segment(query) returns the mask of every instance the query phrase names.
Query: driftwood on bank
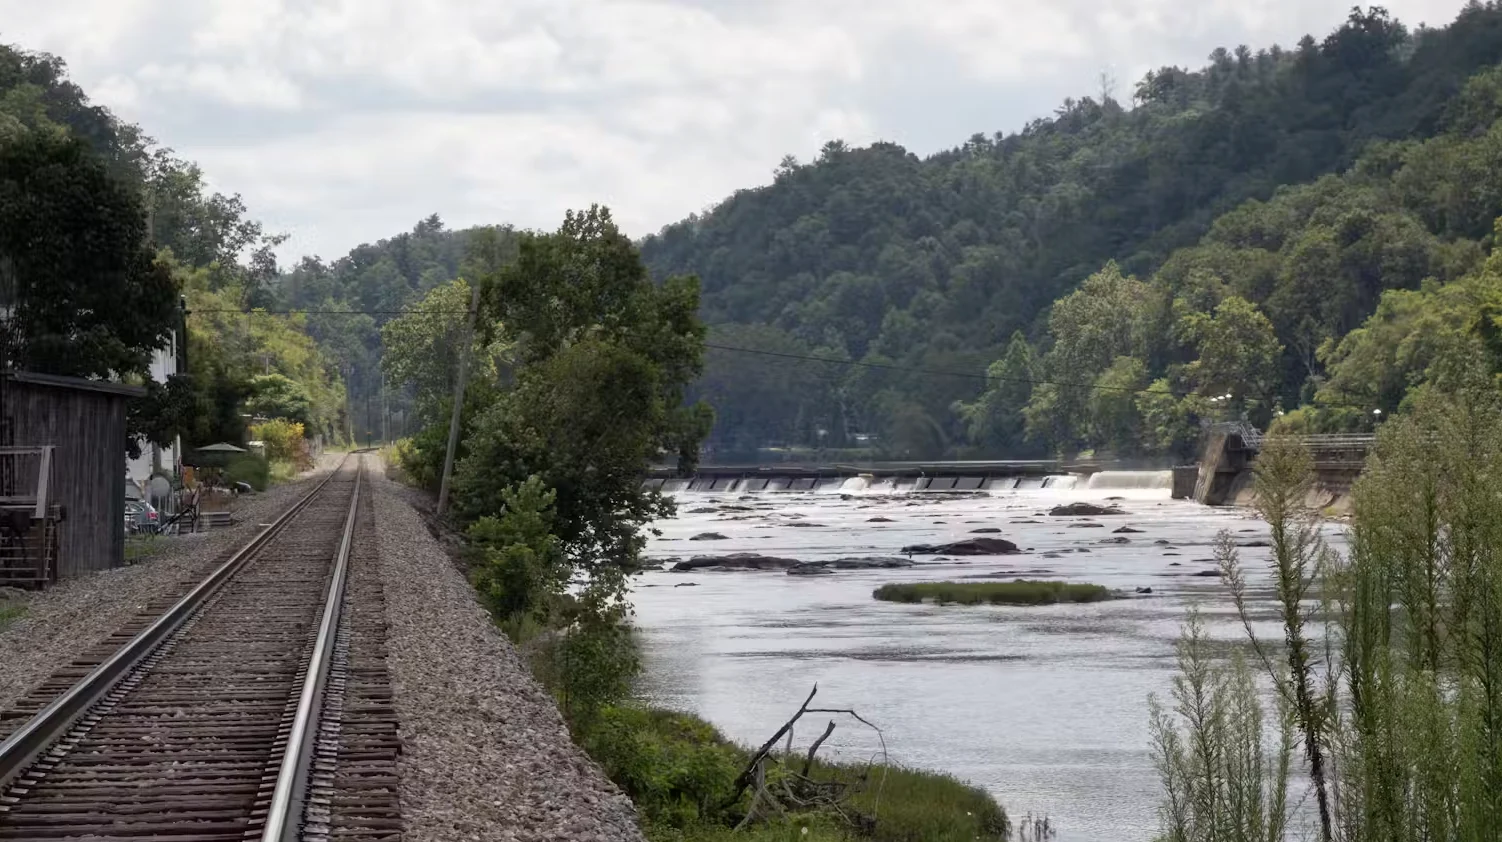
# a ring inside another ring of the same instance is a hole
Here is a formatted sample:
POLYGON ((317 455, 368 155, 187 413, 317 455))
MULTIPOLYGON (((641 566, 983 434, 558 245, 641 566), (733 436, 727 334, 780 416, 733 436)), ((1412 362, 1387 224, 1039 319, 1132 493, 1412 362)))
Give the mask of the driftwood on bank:
POLYGON ((851 825, 869 827, 875 818, 853 814, 843 806, 855 787, 869 780, 869 768, 856 782, 812 779, 817 753, 837 728, 836 721, 830 720, 822 734, 812 743, 804 756, 801 771, 784 767, 776 778, 778 793, 774 794, 767 784, 767 763, 776 761, 772 751, 786 735, 786 746, 781 756, 792 761, 793 732, 798 721, 806 714, 815 713, 847 715, 875 731, 881 746, 882 771, 873 808, 879 809, 881 790, 885 780, 886 747, 882 730, 851 709, 815 708, 809 706, 819 690, 816 685, 798 709, 750 758, 745 768, 735 781, 733 794, 721 807, 727 808, 735 804, 749 788, 755 787, 746 814, 735 829, 744 828, 762 814, 786 815, 789 810, 824 810, 838 815, 851 825))

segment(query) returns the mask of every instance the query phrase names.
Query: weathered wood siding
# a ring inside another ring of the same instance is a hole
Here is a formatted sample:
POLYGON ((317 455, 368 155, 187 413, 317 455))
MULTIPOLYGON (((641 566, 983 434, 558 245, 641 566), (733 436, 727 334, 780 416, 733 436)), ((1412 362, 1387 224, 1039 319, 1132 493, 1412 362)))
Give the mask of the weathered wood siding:
POLYGON ((64 507, 65 513, 59 532, 57 575, 59 579, 124 565, 125 396, 97 391, 14 381, 7 384, 1 413, 9 417, 16 446, 55 445, 50 498, 64 507))

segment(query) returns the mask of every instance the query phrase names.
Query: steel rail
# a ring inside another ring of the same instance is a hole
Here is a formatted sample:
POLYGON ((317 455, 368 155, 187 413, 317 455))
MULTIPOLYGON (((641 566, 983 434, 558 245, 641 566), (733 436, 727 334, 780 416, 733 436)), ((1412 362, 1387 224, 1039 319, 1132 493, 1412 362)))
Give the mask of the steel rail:
POLYGON ((344 462, 315 488, 270 524, 159 617, 35 715, 0 743, 0 792, 15 780, 101 700, 217 593, 268 543, 285 529, 329 484, 343 467, 344 462))
POLYGON ((306 791, 319 732, 317 726, 322 711, 325 687, 339 624, 364 471, 362 458, 356 473, 355 485, 341 540, 328 586, 317 637, 299 695, 299 700, 280 767, 261 838, 262 842, 296 842, 300 838, 306 791))

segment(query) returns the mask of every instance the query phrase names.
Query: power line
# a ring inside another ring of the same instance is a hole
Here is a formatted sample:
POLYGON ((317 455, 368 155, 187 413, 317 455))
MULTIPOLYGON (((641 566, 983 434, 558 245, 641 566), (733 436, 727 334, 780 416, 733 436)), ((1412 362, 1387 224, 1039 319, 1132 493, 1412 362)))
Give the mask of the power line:
POLYGON ((989 382, 1008 382, 1032 385, 1051 385, 1060 387, 1139 394, 1169 395, 1176 397, 1185 397, 1188 393, 1181 394, 1168 390, 1103 385, 1041 379, 996 376, 988 373, 963 372, 867 361, 847 360, 802 354, 735 347, 706 343, 705 347, 710 349, 788 359, 850 366, 907 373, 954 377, 989 382))
MULTIPOLYGON (((1163 395, 1181 399, 1193 395, 1194 391, 1128 387, 1033 378, 995 376, 988 373, 964 372, 888 363, 842 359, 803 354, 737 347, 706 342, 707 349, 807 362, 812 362, 922 375, 952 377, 991 383, 1015 383, 1033 386, 1048 385, 1064 388, 1137 394, 1163 395)), ((417 312, 439 315, 466 316, 467 310, 367 310, 359 309, 325 310, 293 309, 280 310, 200 309, 189 313, 230 313, 244 315, 264 314, 268 315, 317 314, 348 315, 402 315, 417 312)), ((1327 408, 1358 407, 1345 404, 1324 404, 1327 408)))
POLYGON ((465 315, 466 311, 425 311, 403 310, 311 309, 261 309, 247 310, 231 308, 189 308, 189 314, 213 313, 218 314, 259 315, 404 315, 413 312, 431 312, 437 314, 465 315))
MULTIPOLYGON (((1041 379, 993 376, 988 373, 965 372, 867 361, 850 360, 705 343, 707 349, 808 362, 839 365, 895 372, 960 378, 985 382, 1010 382, 1034 386, 1049 385, 1065 388, 1119 392, 1125 394, 1142 394, 1165 395, 1180 398, 1188 396, 1191 392, 1082 383, 1041 379)), ((313 314, 358 315, 404 315, 415 310, 367 310, 359 309, 325 310, 293 309, 281 310, 200 309, 189 311, 193 313, 229 313, 245 315, 265 314, 270 315, 313 314)), ((467 311, 429 310, 423 312, 434 315, 465 316, 467 311)))

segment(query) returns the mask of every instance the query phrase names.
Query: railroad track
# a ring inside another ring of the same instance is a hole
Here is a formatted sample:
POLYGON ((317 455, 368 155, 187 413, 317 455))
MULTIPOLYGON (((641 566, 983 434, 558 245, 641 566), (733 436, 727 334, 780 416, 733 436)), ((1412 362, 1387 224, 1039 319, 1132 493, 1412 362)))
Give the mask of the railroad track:
POLYGON ((57 674, 0 720, 0 777, 0 839, 69 839, 174 842, 190 840, 397 840, 402 836, 395 773, 400 741, 385 668, 383 595, 375 564, 373 515, 357 455, 171 605, 150 606, 133 623, 57 674))

